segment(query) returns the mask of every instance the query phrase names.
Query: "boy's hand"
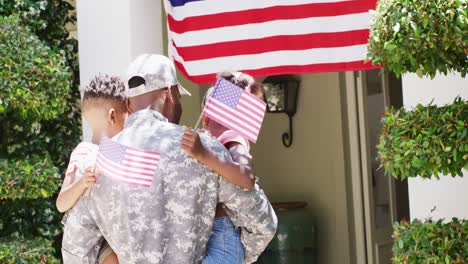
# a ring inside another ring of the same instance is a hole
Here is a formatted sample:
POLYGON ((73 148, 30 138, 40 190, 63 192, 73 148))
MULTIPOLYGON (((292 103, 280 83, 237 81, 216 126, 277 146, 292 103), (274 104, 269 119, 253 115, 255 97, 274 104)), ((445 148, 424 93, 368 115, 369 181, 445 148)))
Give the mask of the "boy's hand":
POLYGON ((181 145, 182 147, 186 152, 188 154, 192 157, 198 160, 204 155, 205 151, 205 149, 201 143, 199 135, 196 132, 189 128, 184 128, 184 134, 182 138, 181 145))
POLYGON ((96 177, 94 168, 87 168, 85 171, 84 175, 80 178, 81 183, 87 188, 95 184, 96 182, 96 177))

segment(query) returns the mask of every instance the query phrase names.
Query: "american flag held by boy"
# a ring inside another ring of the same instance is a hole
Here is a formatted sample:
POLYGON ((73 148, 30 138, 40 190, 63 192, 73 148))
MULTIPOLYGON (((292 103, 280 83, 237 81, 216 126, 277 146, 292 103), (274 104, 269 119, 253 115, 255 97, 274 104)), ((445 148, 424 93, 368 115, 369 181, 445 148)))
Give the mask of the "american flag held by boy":
POLYGON ((232 130, 236 131, 246 138, 254 143, 256 142, 263 122, 266 107, 266 103, 249 92, 222 78, 219 78, 212 93, 208 99, 204 111, 204 115, 232 130))
POLYGON ((113 141, 107 137, 103 137, 99 145, 99 151, 96 163, 96 169, 106 176, 114 180, 122 182, 131 185, 150 187, 151 185, 160 160, 160 153, 126 146, 113 141))

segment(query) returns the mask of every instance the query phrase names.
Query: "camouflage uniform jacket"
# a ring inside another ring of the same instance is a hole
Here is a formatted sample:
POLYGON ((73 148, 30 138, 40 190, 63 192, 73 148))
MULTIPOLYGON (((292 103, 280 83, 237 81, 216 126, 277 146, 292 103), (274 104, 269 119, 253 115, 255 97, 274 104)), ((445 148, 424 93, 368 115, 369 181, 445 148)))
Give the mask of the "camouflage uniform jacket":
MULTIPOLYGON (((160 263, 177 264, 201 263, 205 252, 205 247, 211 232, 216 205, 219 201, 224 204, 234 223, 247 233, 246 256, 246 263, 252 263, 265 248, 274 235, 277 224, 276 216, 264 194, 257 186, 253 191, 246 191, 234 186, 187 155, 180 147, 183 128, 168 122, 160 113, 150 110, 141 110, 129 116, 124 130, 113 139, 124 145, 161 152, 161 159, 151 187, 147 188, 128 185, 113 181, 109 177, 99 176, 97 184, 91 191, 90 196, 81 198, 80 203, 86 204, 87 211, 81 209, 79 213, 85 221, 67 221, 67 225, 71 225, 68 238, 78 238, 68 244, 65 240, 63 245, 68 247, 67 251, 82 254, 74 259, 92 259, 85 254, 94 254, 97 238, 103 235, 118 256, 120 264, 160 263)), ((226 149, 214 138, 201 134, 202 145, 223 159, 230 160, 230 156, 226 149)), ((86 261, 73 261, 71 256, 69 263, 86 263, 86 261)))

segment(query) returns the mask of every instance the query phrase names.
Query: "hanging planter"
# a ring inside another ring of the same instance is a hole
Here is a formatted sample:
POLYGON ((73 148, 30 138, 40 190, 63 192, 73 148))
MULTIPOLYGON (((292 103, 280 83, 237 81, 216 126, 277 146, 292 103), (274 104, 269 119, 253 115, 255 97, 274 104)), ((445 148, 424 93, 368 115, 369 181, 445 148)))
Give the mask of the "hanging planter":
POLYGON ((457 98, 452 104, 440 107, 431 104, 427 106, 419 105, 411 111, 390 109, 384 115, 382 119, 382 129, 379 143, 377 147, 380 161, 386 173, 398 179, 420 176, 426 178, 434 177, 439 178, 439 174, 457 176, 462 176, 462 170, 468 163, 468 101, 457 98))
POLYGON ((387 71, 393 72, 398 76, 405 73, 417 73, 419 77, 426 76, 434 77, 437 72, 445 74, 451 71, 461 72, 462 77, 466 75, 468 67, 468 6, 467 1, 461 0, 380 0, 374 13, 368 47, 368 58, 375 64, 383 65, 387 71))

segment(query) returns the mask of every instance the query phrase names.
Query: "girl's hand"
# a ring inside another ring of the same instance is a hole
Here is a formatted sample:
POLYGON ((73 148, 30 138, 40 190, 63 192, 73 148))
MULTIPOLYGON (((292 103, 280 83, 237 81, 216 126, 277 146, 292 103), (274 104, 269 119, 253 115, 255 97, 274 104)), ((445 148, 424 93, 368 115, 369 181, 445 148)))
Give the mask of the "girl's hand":
POLYGON ((194 158, 198 160, 204 155, 206 150, 205 149, 201 143, 199 135, 196 132, 189 128, 184 128, 184 134, 182 138, 181 145, 184 150, 188 154, 193 158, 194 158))
POLYGON ((96 182, 96 177, 94 168, 87 168, 85 171, 84 175, 80 178, 81 183, 87 188, 95 184, 96 182))

